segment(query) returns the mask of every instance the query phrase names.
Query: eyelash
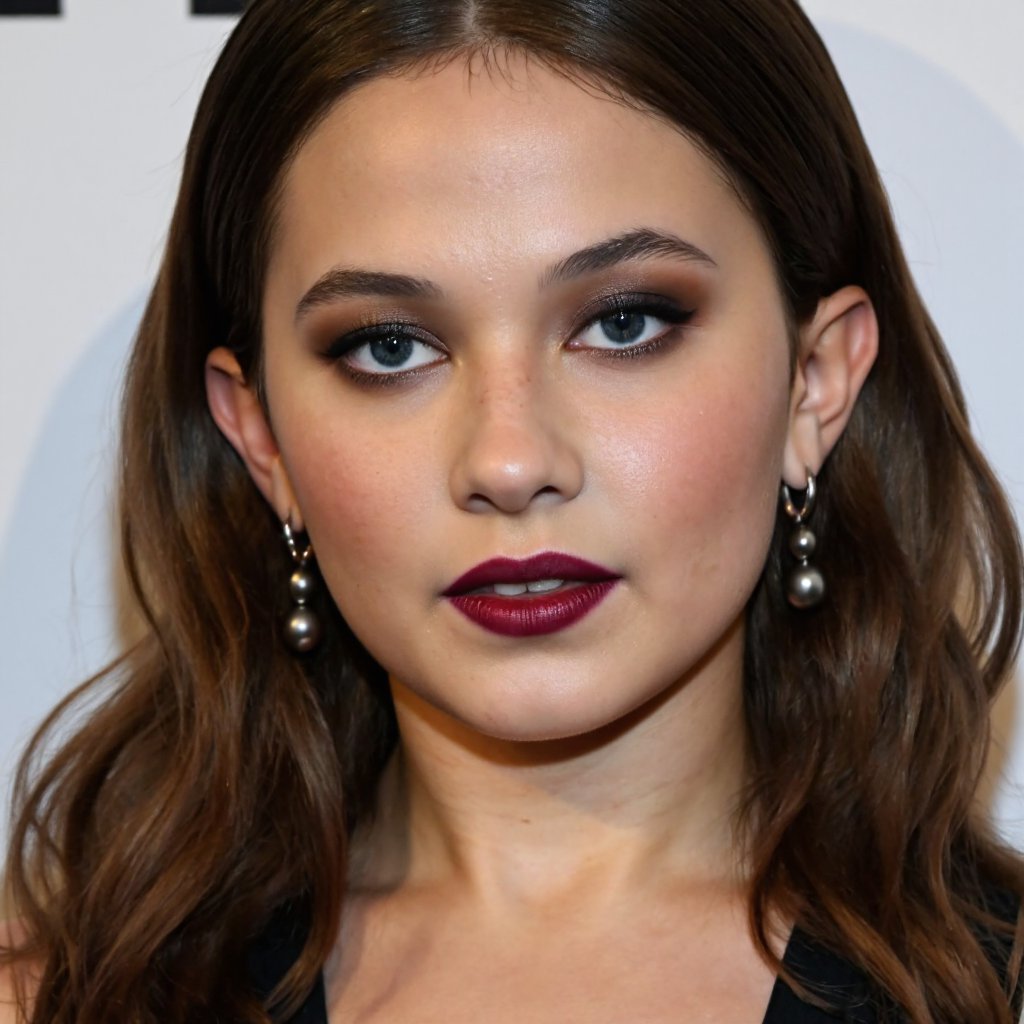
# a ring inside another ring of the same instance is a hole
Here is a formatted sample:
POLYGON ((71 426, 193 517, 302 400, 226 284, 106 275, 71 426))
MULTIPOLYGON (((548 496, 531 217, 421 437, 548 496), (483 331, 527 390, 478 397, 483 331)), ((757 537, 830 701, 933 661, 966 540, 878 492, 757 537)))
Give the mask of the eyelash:
POLYGON ((415 341, 436 349, 434 342, 411 324, 398 321, 389 321, 367 325, 336 339, 323 354, 324 361, 340 366, 345 374, 356 384, 366 387, 387 387, 397 385, 421 373, 426 367, 392 373, 372 373, 359 370, 344 363, 345 356, 377 340, 394 337, 415 341))
MULTIPOLYGON (((604 319, 620 314, 636 314, 655 318, 669 325, 661 334, 647 342, 618 349, 608 349, 585 346, 575 350, 595 353, 600 357, 616 359, 637 359, 651 355, 676 339, 680 330, 692 320, 697 310, 684 307, 666 297, 652 294, 617 294, 602 299, 595 309, 585 311, 586 319, 571 333, 574 339, 604 319)), ((396 321, 369 324, 335 340, 322 355, 326 362, 340 365, 344 373, 356 384, 367 387, 387 387, 400 385, 438 364, 434 363, 405 371, 375 373, 362 371, 344 363, 345 356, 378 339, 397 337, 427 345, 440 351, 432 338, 409 323, 396 321)))
POLYGON ((696 312, 694 308, 686 308, 665 297, 651 294, 619 294, 604 298, 594 311, 585 310, 586 318, 580 327, 573 331, 574 338, 601 321, 617 314, 636 314, 652 317, 665 323, 669 326, 655 338, 643 343, 620 348, 596 348, 588 346, 582 349, 596 353, 601 357, 616 359, 638 359, 652 354, 677 338, 679 331, 691 321, 696 312))

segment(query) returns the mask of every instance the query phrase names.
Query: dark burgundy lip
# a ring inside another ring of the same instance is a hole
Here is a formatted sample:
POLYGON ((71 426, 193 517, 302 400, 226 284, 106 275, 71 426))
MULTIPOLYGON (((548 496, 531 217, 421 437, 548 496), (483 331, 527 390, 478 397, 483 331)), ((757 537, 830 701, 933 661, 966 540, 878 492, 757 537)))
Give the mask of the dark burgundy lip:
POLYGON ((555 552, 544 552, 525 559, 495 558, 479 564, 455 580, 442 594, 446 597, 458 596, 477 589, 499 583, 523 583, 544 579, 559 579, 584 582, 597 582, 619 579, 620 575, 597 564, 572 556, 555 552))

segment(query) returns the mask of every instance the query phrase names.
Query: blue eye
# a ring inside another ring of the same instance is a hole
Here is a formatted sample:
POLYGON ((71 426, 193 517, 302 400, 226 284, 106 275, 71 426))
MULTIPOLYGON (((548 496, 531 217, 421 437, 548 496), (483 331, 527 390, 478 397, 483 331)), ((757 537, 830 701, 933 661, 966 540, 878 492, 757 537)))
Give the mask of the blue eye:
POLYGON ((659 334, 665 326, 665 322, 644 312, 623 310, 603 317, 595 322, 580 335, 580 339, 591 348, 619 348, 648 341, 659 334))
POLYGON ((636 296, 632 297, 617 297, 615 306, 590 321, 576 337, 577 345, 599 350, 630 352, 655 347, 672 332, 673 328, 688 321, 693 315, 694 310, 687 310, 664 298, 636 296))
POLYGON ((399 374, 431 365, 444 359, 444 355, 435 346, 417 338, 403 325, 380 325, 361 330, 338 340, 327 352, 328 358, 340 361, 357 374, 373 376, 386 376, 399 374))

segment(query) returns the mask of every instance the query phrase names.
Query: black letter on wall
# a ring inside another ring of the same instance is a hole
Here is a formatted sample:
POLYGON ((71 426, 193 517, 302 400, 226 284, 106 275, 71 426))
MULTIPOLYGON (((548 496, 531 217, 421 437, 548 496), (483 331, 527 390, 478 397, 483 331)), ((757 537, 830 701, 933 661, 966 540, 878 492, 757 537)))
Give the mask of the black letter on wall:
POLYGON ((198 15, 211 14, 209 15, 241 14, 244 6, 244 0, 192 0, 192 13, 198 15))
POLYGON ((60 0, 0 0, 0 16, 31 15, 59 16, 61 12, 60 0))

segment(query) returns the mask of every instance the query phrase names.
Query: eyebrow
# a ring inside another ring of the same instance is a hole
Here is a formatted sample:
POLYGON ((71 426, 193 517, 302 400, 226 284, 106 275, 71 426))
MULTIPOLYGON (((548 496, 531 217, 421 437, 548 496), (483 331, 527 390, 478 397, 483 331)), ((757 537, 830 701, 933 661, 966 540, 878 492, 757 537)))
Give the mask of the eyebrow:
POLYGON ((338 267, 330 270, 317 280, 303 296, 296 307, 295 322, 299 321, 313 309, 339 299, 356 296, 378 295, 399 298, 439 299, 443 293, 439 286, 425 279, 394 273, 350 269, 338 267))
MULTIPOLYGON (((544 288, 552 284, 565 282, 627 262, 653 258, 668 258, 718 267, 713 258, 697 246, 669 232, 641 227, 601 241, 576 252, 550 266, 540 277, 540 286, 544 288)), ((295 322, 299 321, 315 308, 343 298, 362 296, 384 296, 396 298, 437 299, 443 297, 443 289, 431 280, 395 273, 336 267, 322 275, 301 298, 295 310, 295 322)))
POLYGON ((697 246, 680 238, 672 233, 648 228, 641 228, 604 240, 570 255, 547 270, 540 279, 541 286, 572 280, 586 274, 598 272, 624 262, 654 258, 666 258, 699 263, 712 267, 718 267, 713 258, 697 246))

